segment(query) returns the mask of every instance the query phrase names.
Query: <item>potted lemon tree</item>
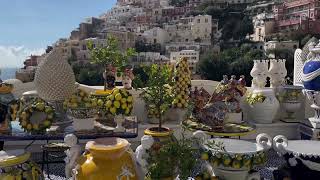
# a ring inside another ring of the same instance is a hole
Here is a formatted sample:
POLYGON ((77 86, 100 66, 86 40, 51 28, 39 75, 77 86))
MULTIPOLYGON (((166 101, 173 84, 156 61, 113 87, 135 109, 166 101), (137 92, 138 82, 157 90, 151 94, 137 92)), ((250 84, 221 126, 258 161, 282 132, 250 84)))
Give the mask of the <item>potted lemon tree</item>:
POLYGON ((159 133, 168 133, 171 131, 167 128, 162 126, 164 114, 170 107, 172 103, 173 99, 173 95, 171 91, 172 77, 172 73, 171 68, 167 65, 163 65, 159 66, 155 64, 149 68, 147 73, 148 79, 146 84, 146 88, 142 88, 142 93, 140 94, 144 100, 147 106, 151 106, 159 113, 157 117, 158 121, 158 126, 149 128, 145 130, 145 134, 151 135, 155 135, 159 133))

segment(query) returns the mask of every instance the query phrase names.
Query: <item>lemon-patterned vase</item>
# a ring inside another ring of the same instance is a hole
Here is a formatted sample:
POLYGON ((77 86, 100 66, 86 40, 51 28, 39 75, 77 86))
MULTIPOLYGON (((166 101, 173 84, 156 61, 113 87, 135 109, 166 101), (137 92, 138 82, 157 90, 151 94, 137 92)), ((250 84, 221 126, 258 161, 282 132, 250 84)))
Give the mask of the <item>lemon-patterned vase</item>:
POLYGON ((79 180, 125 180, 139 180, 137 168, 133 153, 127 140, 119 138, 101 138, 94 141, 90 141, 86 144, 86 148, 88 152, 81 156, 78 162, 78 167, 76 170, 76 179, 79 180))
POLYGON ((38 165, 29 160, 31 154, 22 150, 13 150, 9 151, 0 151, 0 179, 3 180, 44 180, 44 177, 41 170, 38 166, 38 165))
POLYGON ((158 127, 152 127, 154 128, 149 128, 144 131, 145 136, 146 135, 149 135, 153 137, 154 141, 154 143, 151 148, 153 152, 154 151, 157 152, 161 147, 164 144, 166 144, 173 141, 176 141, 175 137, 173 135, 173 131, 171 129, 162 127, 162 131, 158 131, 158 127))

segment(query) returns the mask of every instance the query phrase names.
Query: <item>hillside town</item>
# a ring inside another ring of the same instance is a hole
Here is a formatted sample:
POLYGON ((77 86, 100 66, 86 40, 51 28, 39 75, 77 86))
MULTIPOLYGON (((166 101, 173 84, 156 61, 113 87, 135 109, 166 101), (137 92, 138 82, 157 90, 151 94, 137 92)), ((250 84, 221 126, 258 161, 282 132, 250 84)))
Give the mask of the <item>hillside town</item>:
POLYGON ((303 45, 303 38, 312 35, 319 35, 320 29, 320 2, 316 0, 266 0, 262 1, 254 0, 118 0, 115 6, 98 17, 90 17, 81 22, 78 28, 71 31, 69 38, 61 38, 52 45, 48 47, 46 53, 40 56, 32 55, 25 60, 23 68, 17 71, 16 77, 24 82, 33 81, 34 73, 37 66, 52 48, 63 48, 64 57, 74 64, 82 66, 89 66, 90 60, 90 53, 87 45, 89 41, 93 41, 93 47, 106 45, 106 39, 110 36, 116 37, 122 50, 136 48, 137 55, 130 59, 130 63, 136 67, 142 64, 175 64, 178 59, 184 57, 188 59, 190 69, 195 78, 201 78, 198 66, 204 56, 209 53, 218 54, 227 48, 239 46, 245 44, 260 51, 269 58, 277 58, 276 52, 282 49, 286 50, 293 54, 294 50, 303 45))

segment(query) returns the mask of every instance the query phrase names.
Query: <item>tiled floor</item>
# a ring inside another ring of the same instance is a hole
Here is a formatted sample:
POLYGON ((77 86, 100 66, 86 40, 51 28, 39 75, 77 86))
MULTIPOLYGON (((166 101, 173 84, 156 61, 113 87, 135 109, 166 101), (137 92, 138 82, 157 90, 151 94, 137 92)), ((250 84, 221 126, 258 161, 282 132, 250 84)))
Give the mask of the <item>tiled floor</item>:
MULTIPOLYGON (((278 167, 285 163, 285 162, 282 158, 277 155, 275 151, 272 150, 268 152, 268 160, 266 166, 262 168, 258 168, 256 169, 260 171, 261 177, 267 180, 271 180, 272 178, 272 171, 278 167)), ((66 179, 64 173, 64 164, 53 164, 49 166, 50 170, 50 179, 53 180, 64 180, 66 179)), ((32 156, 32 158, 36 161, 41 161, 42 155, 41 153, 34 153, 32 156)))

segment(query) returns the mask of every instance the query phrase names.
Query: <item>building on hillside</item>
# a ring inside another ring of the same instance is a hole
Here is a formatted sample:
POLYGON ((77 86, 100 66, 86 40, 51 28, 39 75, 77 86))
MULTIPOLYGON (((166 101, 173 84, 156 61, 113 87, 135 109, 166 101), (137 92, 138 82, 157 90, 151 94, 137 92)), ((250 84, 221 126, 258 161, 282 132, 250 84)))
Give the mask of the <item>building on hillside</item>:
POLYGON ((270 35, 275 32, 275 23, 273 14, 262 13, 255 16, 253 18, 254 33, 250 35, 250 40, 257 42, 265 42, 268 35, 270 35))
POLYGON ((42 56, 35 55, 31 55, 31 56, 27 58, 24 62, 24 67, 20 69, 17 70, 15 74, 16 78, 17 79, 21 80, 23 82, 30 82, 34 80, 35 73, 38 65, 43 59, 42 56))
POLYGON ((133 5, 142 7, 147 8, 151 8, 164 7, 169 5, 169 0, 117 0, 117 5, 120 6, 133 5))
POLYGON ((276 27, 278 31, 291 31, 300 30, 305 33, 319 34, 320 30, 320 4, 319 0, 285 0, 283 3, 275 5, 273 8, 276 23, 276 27))
POLYGON ((103 22, 103 20, 99 18, 91 17, 92 18, 88 18, 83 22, 79 24, 79 28, 76 29, 71 32, 70 39, 73 40, 80 40, 85 39, 90 37, 94 37, 96 36, 96 32, 100 30, 99 29, 101 25, 103 22))
POLYGON ((184 50, 189 50, 200 51, 200 46, 199 44, 189 43, 168 43, 165 48, 166 50, 166 54, 170 55, 171 52, 176 52, 184 50))
MULTIPOLYGON (((210 43, 211 41, 212 32, 213 28, 212 23, 212 17, 209 15, 200 15, 192 17, 194 16, 184 18, 180 18, 178 23, 168 24, 164 24, 164 29, 168 32, 169 36, 170 42, 177 43, 188 43, 193 42, 202 43, 200 42, 206 43, 210 43)), ((216 25, 215 27, 214 25, 215 29, 217 29, 216 25)))
POLYGON ((166 46, 165 45, 169 40, 169 36, 168 32, 163 29, 159 27, 155 27, 153 28, 143 32, 142 36, 146 39, 146 43, 153 44, 157 44, 155 43, 161 44, 162 47, 166 46))
POLYGON ((170 60, 169 58, 163 55, 162 55, 158 52, 141 52, 137 54, 136 57, 131 58, 131 64, 135 65, 133 66, 143 65, 160 64, 169 64, 170 60))
POLYGON ((170 55, 170 63, 172 64, 176 64, 178 62, 180 58, 187 58, 188 60, 189 67, 192 73, 194 74, 196 73, 197 65, 198 61, 199 63, 199 51, 191 50, 184 50, 176 52, 171 52, 170 55))
POLYGON ((88 64, 90 61, 90 50, 88 48, 88 43, 92 41, 93 47, 101 47, 106 45, 106 39, 92 38, 88 38, 80 41, 79 40, 77 51, 75 52, 76 58, 76 63, 81 64, 88 64))
POLYGON ((277 3, 274 1, 258 1, 257 3, 253 3, 253 4, 248 6, 246 9, 246 13, 251 14, 249 15, 253 16, 264 13, 271 13, 273 8, 273 6, 277 3))
POLYGON ((138 36, 135 32, 133 32, 126 30, 107 30, 107 37, 109 36, 113 36, 117 38, 119 43, 119 46, 123 52, 129 48, 134 48, 135 46, 136 38, 137 40, 138 36))
POLYGON ((292 54, 299 46, 299 42, 295 41, 267 41, 269 42, 265 42, 264 49, 267 54, 269 58, 278 58, 276 53, 277 53, 282 50, 287 50, 292 51, 292 54))
POLYGON ((100 18, 108 22, 110 22, 119 21, 120 23, 124 23, 129 21, 130 18, 136 16, 144 14, 144 8, 130 5, 125 5, 127 6, 115 6, 113 7, 104 14, 101 15, 100 18))
POLYGON ((184 6, 180 7, 169 6, 167 7, 162 8, 161 16, 161 22, 165 22, 164 23, 176 21, 186 16, 185 15, 185 14, 191 11, 191 7, 184 6))

